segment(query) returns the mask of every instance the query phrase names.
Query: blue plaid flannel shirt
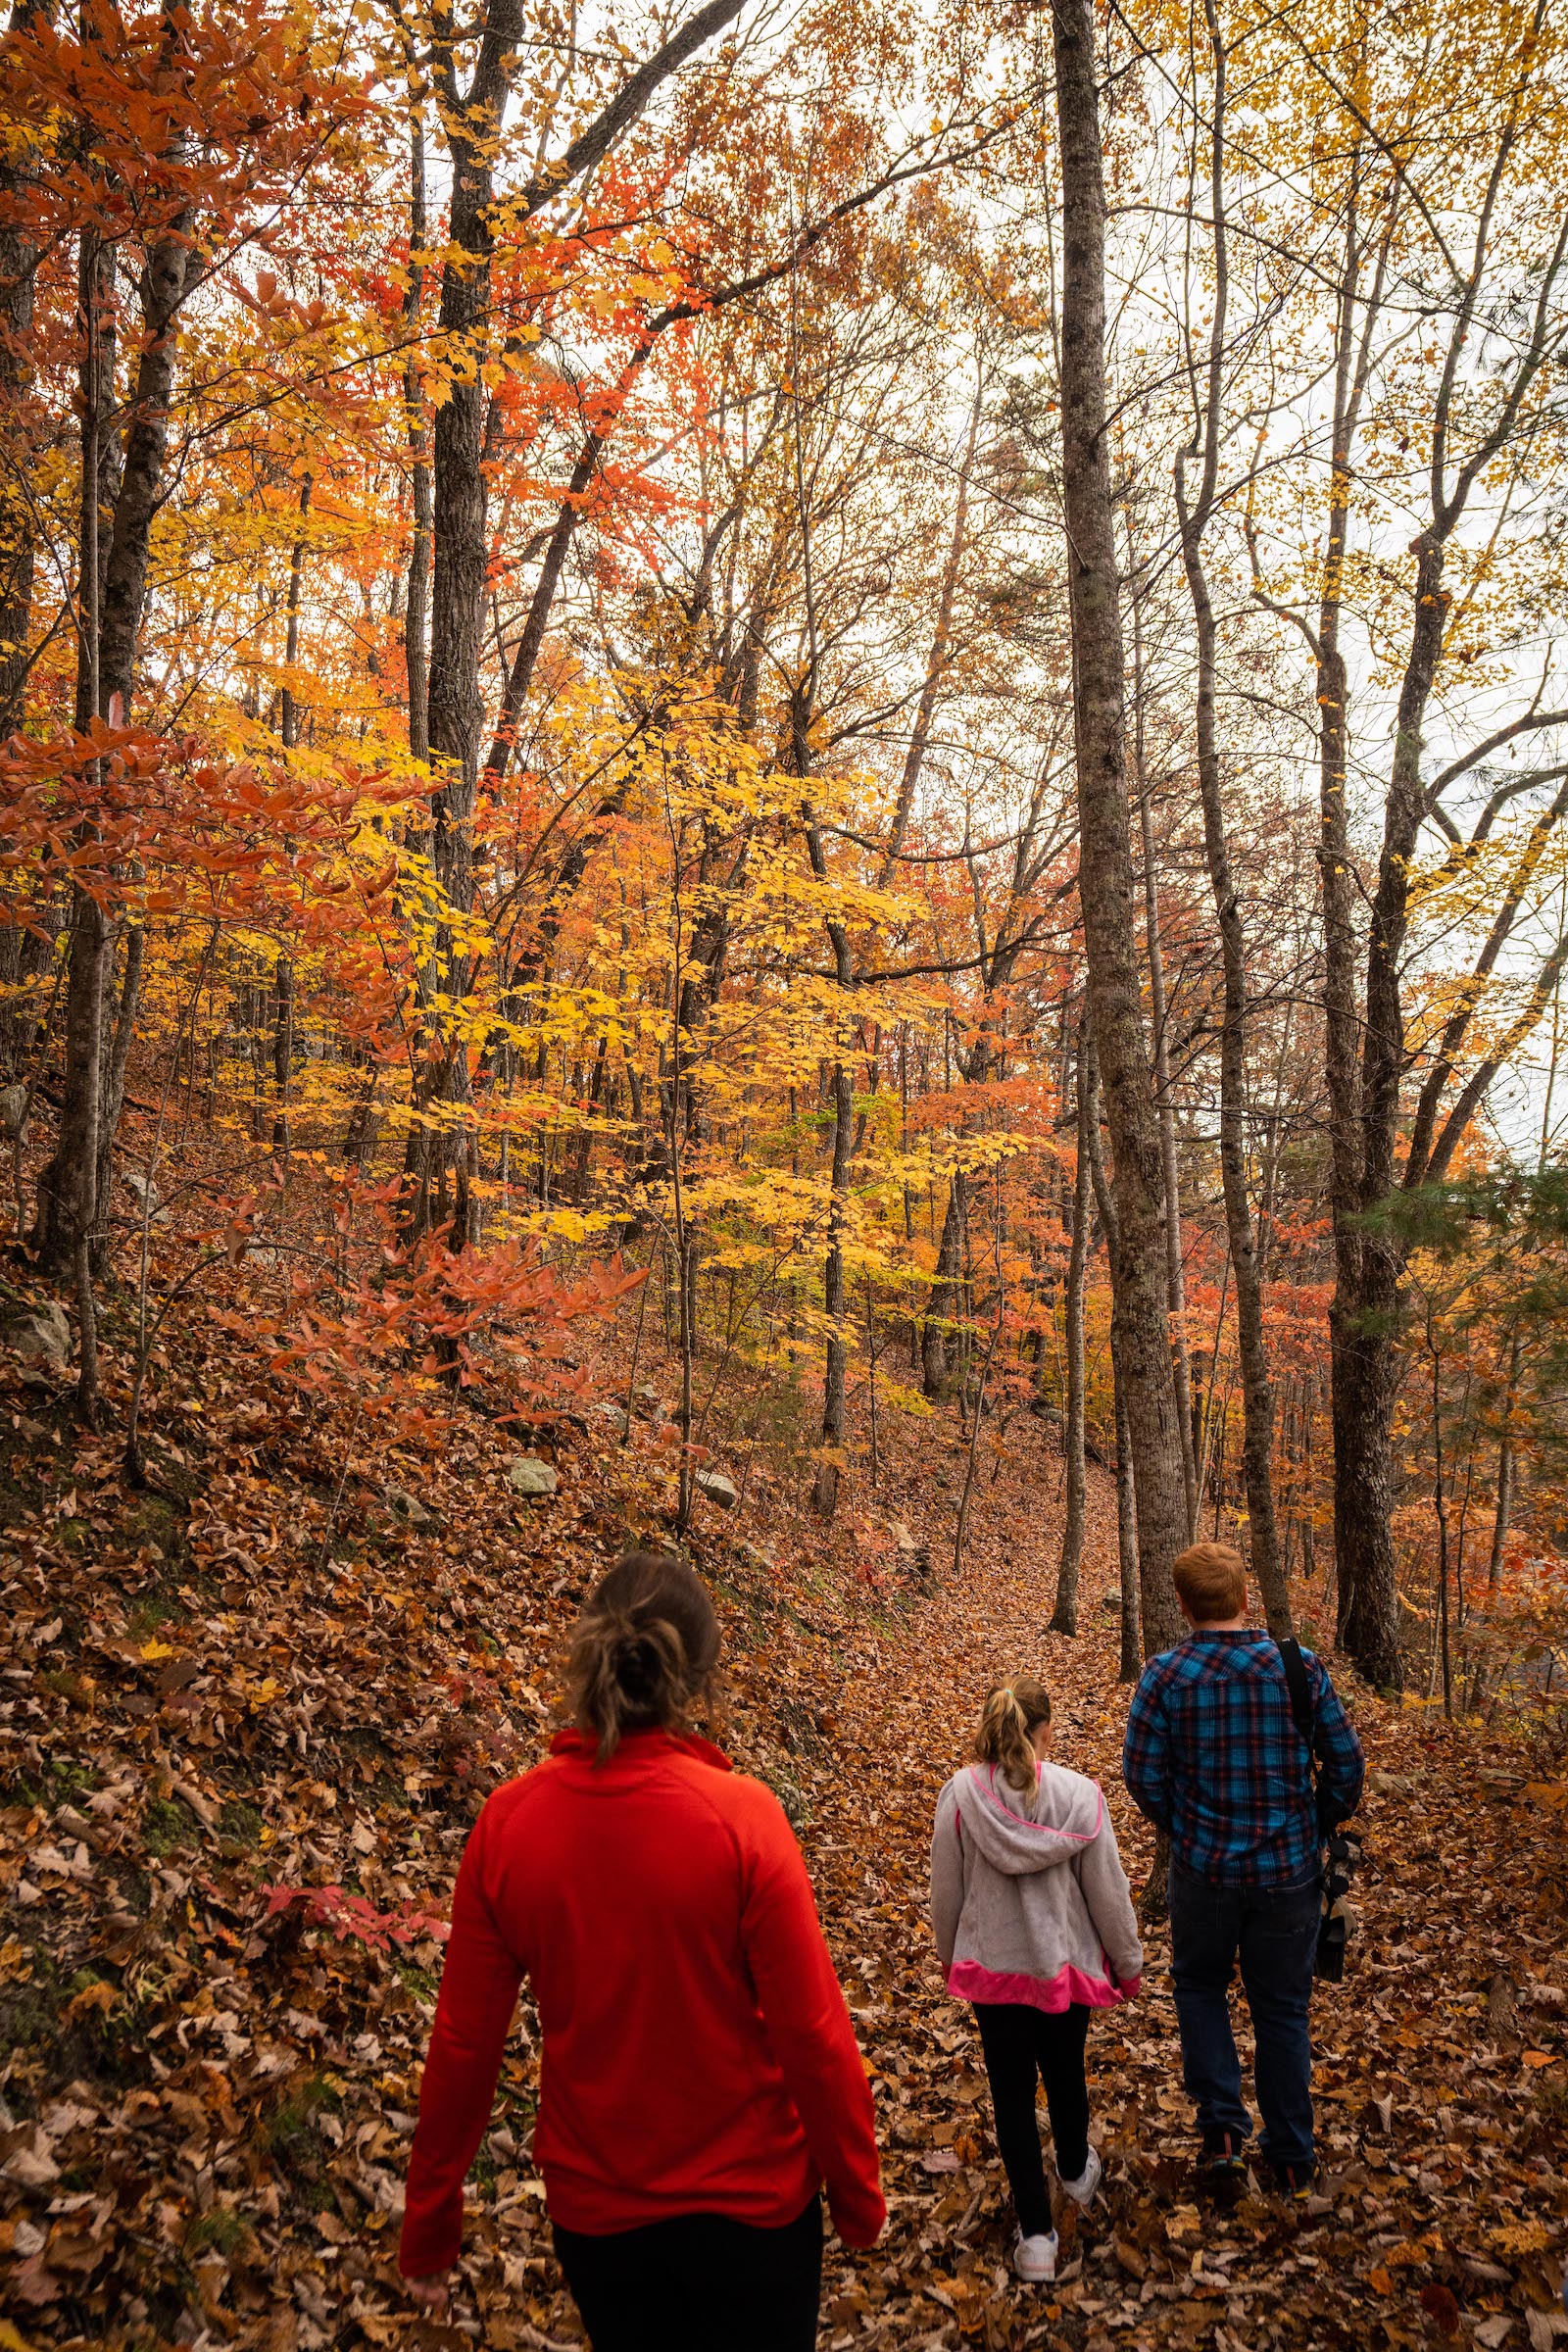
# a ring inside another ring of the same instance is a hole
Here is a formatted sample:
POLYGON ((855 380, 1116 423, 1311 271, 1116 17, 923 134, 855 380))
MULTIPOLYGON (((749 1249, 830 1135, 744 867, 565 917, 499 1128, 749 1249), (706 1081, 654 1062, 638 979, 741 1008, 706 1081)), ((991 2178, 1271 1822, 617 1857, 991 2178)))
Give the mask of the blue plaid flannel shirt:
MULTIPOLYGON (((1205 1629, 1148 1662, 1131 1702, 1123 1754, 1124 1784, 1141 1812, 1169 1833, 1176 1860, 1200 1878, 1228 1885, 1282 1888, 1308 1884, 1317 1873, 1320 1836, 1306 1746, 1296 1725, 1279 1648, 1265 1632, 1205 1629)), ((1361 1747, 1320 1658, 1301 1651, 1313 1701, 1324 1818, 1333 1822, 1349 1817, 1360 1799, 1364 1769, 1361 1747)))

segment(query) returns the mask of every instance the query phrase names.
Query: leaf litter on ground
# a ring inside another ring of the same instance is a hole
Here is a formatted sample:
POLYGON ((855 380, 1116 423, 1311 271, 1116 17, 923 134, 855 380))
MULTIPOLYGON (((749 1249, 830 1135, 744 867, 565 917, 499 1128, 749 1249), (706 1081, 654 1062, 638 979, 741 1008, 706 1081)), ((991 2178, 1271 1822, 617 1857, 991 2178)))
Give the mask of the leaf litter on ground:
MULTIPOLYGON (((507 1482, 517 1440, 469 1410, 345 1475, 330 1421, 249 1388, 234 1337, 190 1367, 205 1398, 156 1453, 153 1493, 126 1490, 112 1442, 79 1437, 34 1383, 0 1391, 0 1569, 10 1629, 0 1700, 0 2292, 10 2343, 130 2352, 223 2345, 276 2352, 359 2345, 579 2345, 529 2154, 538 2053, 524 1999, 470 2190, 465 2262, 449 2323, 415 2316, 395 2278, 401 2187, 458 1855, 484 1794, 545 1751, 564 1633, 594 1579, 627 1544, 668 1532, 670 1438, 578 1411, 546 1441, 559 1492, 525 1502, 507 1482)), ((1135 1883, 1152 1849, 1118 1781, 1126 1689, 1117 1683, 1113 1494, 1094 1471, 1079 1637, 1051 1635, 1060 1470, 1050 1436, 1020 1419, 977 1487, 962 1576, 944 1570, 965 1443, 955 1421, 884 1410, 881 1487, 826 1530, 774 1478, 751 1480, 740 1511, 700 1514, 690 1549, 717 1592, 729 1636, 724 1736, 740 1763, 770 1781, 799 1828, 874 2085, 892 2218, 878 2249, 827 2258, 824 2346, 1323 2347, 1547 2346, 1568 2333, 1557 2295, 1568 2231, 1568 1880, 1560 1782, 1514 1739, 1348 1690, 1371 1762, 1356 1936, 1344 1985, 1320 1988, 1313 2015, 1326 2193, 1287 2210, 1254 2180, 1233 2213, 1197 2204, 1163 1931, 1152 1930, 1142 1997, 1092 2024, 1089 2066, 1106 2187, 1087 2218, 1065 2208, 1059 2278, 1044 2291, 1013 2280, 1008 2214, 970 2013, 945 1996, 925 1921, 927 1837, 937 1789, 964 1756, 984 1689, 999 1673, 1042 1668, 1055 1695, 1059 1759, 1102 1780, 1135 1883)))

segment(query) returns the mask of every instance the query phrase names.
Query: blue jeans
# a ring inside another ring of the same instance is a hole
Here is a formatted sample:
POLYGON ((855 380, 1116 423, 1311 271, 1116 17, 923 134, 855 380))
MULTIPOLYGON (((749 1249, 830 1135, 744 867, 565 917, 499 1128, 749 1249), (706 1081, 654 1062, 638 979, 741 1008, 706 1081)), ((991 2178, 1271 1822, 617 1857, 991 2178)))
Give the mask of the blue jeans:
POLYGON ((1241 2068, 1231 2021, 1228 1992, 1237 1957, 1255 2035, 1255 2089, 1263 2127, 1260 2153, 1275 2166, 1306 2167, 1314 2158, 1309 2006, 1321 1904, 1320 1883, 1287 1889, 1261 1889, 1216 1884, 1200 1879, 1173 1860, 1169 1877, 1172 1968, 1186 2088, 1196 2101, 1204 2147, 1221 2147, 1227 2135, 1238 2150, 1251 2132, 1251 2120, 1242 2096, 1241 2068))

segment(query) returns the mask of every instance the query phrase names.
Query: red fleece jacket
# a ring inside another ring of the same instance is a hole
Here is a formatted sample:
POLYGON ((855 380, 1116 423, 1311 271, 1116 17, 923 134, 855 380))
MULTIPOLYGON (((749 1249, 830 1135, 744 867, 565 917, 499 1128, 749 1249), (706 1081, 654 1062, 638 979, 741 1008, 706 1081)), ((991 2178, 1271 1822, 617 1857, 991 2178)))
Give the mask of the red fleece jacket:
POLYGON ((461 2251, 463 2182, 488 2121, 520 1979, 529 1979, 543 2030, 542 2088, 534 2150, 554 2221, 598 2235, 699 2210, 772 2228, 793 2220, 825 2180, 833 2220, 848 2244, 872 2244, 884 2222, 870 2090, 797 1843, 777 1799, 703 1740, 652 1732, 631 1735, 605 1767, 577 1733, 558 1735, 549 1760, 489 1798, 470 1837, 458 1877, 451 1937, 420 2092, 399 2262, 407 2277, 445 2270, 461 2251))

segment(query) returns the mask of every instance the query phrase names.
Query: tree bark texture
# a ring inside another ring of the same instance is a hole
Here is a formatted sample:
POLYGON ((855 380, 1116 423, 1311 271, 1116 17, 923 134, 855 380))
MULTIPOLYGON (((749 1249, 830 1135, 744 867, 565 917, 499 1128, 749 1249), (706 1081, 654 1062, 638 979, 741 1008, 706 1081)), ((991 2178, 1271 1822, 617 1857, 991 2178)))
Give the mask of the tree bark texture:
MULTIPOLYGON (((1199 1501, 1192 1398, 1191 1358, 1187 1332, 1183 1233, 1165 990, 1150 794, 1144 782, 1142 755, 1138 759, 1141 843, 1143 857, 1146 940, 1154 1074, 1165 1204, 1167 1283, 1173 1346, 1173 1373, 1189 1540, 1196 1533, 1199 1501)), ((1138 602, 1134 598, 1135 650, 1138 643, 1138 602)), ((1135 680, 1142 665, 1135 651, 1135 680)))
POLYGON ((1105 429, 1103 254, 1105 218, 1092 11, 1085 0, 1060 0, 1053 16, 1064 217, 1062 302, 1062 467, 1074 660, 1074 710, 1080 838, 1080 877, 1091 1018, 1113 1151, 1116 1232, 1111 1251, 1115 1328, 1123 1366, 1135 1468, 1144 1640, 1152 1649, 1168 1645, 1180 1630, 1170 1567, 1186 1542, 1186 1506, 1171 1362, 1165 1250, 1163 1180, 1136 945, 1124 729, 1124 654, 1105 429))
POLYGON ((284 751, 296 749, 298 728, 297 700, 292 687, 292 674, 299 656, 299 636, 305 552, 304 525, 308 515, 314 481, 308 473, 302 481, 298 501, 301 531, 292 545, 285 610, 285 682, 282 688, 280 713, 280 738, 284 751))
POLYGON ((1236 1295, 1244 1419, 1244 1479, 1252 1568, 1270 1631, 1278 1641, 1293 1633, 1287 1582, 1280 1555, 1272 1483, 1273 1402, 1262 1312, 1262 1294, 1247 1176, 1247 1027, 1249 1004, 1244 924, 1230 856, 1217 729, 1217 627, 1204 561, 1204 537, 1216 504, 1228 299, 1228 271, 1223 178, 1226 55, 1211 0, 1204 0, 1214 64, 1210 136, 1210 196, 1215 280, 1205 377, 1194 394, 1198 416, 1192 445, 1176 455, 1174 487, 1183 559, 1194 613, 1197 651, 1196 746, 1206 860, 1221 942, 1223 1007, 1220 1047, 1220 1155, 1223 1198, 1236 1295), (1188 461, 1200 465, 1197 495, 1189 495, 1188 461))
POLYGON ((830 1085, 834 1111, 829 1236, 824 1267, 824 1304, 830 1327, 825 1358, 822 1438, 824 1454, 818 1468, 814 1504, 820 1515, 831 1519, 837 1507, 842 1450, 847 1434, 846 1382, 848 1351, 846 1337, 846 1292, 843 1239, 853 1119, 853 1090, 849 1071, 842 1060, 835 1064, 830 1085))
MULTIPOLYGON (((1113 1318, 1110 1338, 1116 1452, 1115 1472, 1120 1588, 1120 1647, 1119 1680, 1136 1682, 1142 1668, 1142 1619, 1134 1449, 1117 1331, 1113 1318)), ((1087 1060, 1087 1094, 1086 1140, 1095 1200, 1108 1239, 1116 1228, 1116 1210, 1105 1172, 1102 1138, 1099 1078, 1091 1048, 1087 1060)))
POLYGON ((921 1332, 922 1394, 934 1400, 947 1396, 950 1379, 948 1344, 957 1302, 967 1220, 967 1178, 961 1166, 954 1165, 936 1263, 921 1332))
POLYGON ((107 1021, 102 1022, 103 1070, 101 1075, 98 1152, 95 1184, 94 1272, 106 1269, 108 1250, 107 1217, 111 1195, 113 1148, 123 1105, 127 1066, 138 1005, 145 948, 145 924, 138 921, 123 927, 124 952, 118 1008, 111 1034, 107 1021))
MULTIPOLYGON (((411 755, 417 762, 428 760, 428 652, 432 506, 429 438, 422 385, 411 355, 404 376, 404 398, 411 475, 412 529, 404 620, 404 637, 411 755)), ((422 305, 425 280, 424 253, 427 236, 425 146, 423 122, 416 113, 411 128, 410 277, 404 312, 411 330, 417 324, 422 305)))
POLYGON ((169 416, 175 371, 178 316, 193 256, 190 234, 193 216, 185 210, 148 251, 141 280, 142 337, 135 383, 126 412, 122 474, 114 507, 113 527, 102 590, 99 664, 100 711, 106 714, 117 695, 125 713, 131 708, 141 622, 145 602, 152 525, 164 496, 169 416))
MULTIPOLYGON (((1393 1512, 1396 1500, 1392 1420, 1401 1371, 1397 1344, 1404 1250, 1396 1234, 1374 1222, 1359 1229, 1355 1287, 1348 1300, 1334 1300, 1342 1324, 1335 1411, 1336 1470, 1335 1517, 1341 1642, 1370 1681, 1398 1689, 1403 1680, 1393 1512)), ((1359 1213, 1376 1208, 1395 1189, 1400 1091, 1406 1067, 1399 973, 1406 932, 1410 864, 1425 809, 1419 769, 1423 723, 1441 651, 1446 598, 1442 593, 1443 544, 1420 547, 1411 643, 1399 699, 1383 846, 1367 942, 1365 1019, 1360 1077, 1361 1129, 1359 1213)))
MULTIPOLYGON (((64 1062, 61 1110, 54 1152, 37 1179, 37 1211, 29 1242, 43 1274, 80 1286, 88 1280, 87 1261, 98 1211, 97 1172, 104 1146, 101 1107, 105 1007, 115 949, 113 924, 96 898, 74 884, 62 1041, 64 1062)), ((78 253, 81 415, 75 717, 78 732, 86 732, 103 710, 101 667, 103 585, 112 536, 110 518, 119 479, 111 421, 115 388, 112 253, 92 231, 82 231, 78 253)))
MULTIPOLYGON (((834 1516, 839 1494, 842 1450, 847 1437, 846 1380, 848 1359, 844 1251, 854 1119, 853 1082, 843 1054, 855 976, 847 926, 831 914, 824 919, 841 996, 839 1054, 830 1078, 833 1122, 828 1243, 824 1264, 824 1304, 830 1327, 824 1365, 823 1453, 814 1487, 814 1506, 824 1519, 834 1516)), ((809 767, 809 681, 794 698, 793 756, 796 773, 805 779, 809 767)), ((820 829, 808 807, 806 830, 811 870, 818 883, 827 880, 826 858, 820 829)))
POLYGON ((1085 1529, 1085 1406, 1086 1363, 1084 1310, 1088 1233, 1092 1196, 1090 1140, 1088 1130, 1091 1089, 1087 1060, 1090 1051, 1087 1012, 1080 1018, 1076 1066, 1077 1157, 1073 1197, 1073 1224, 1064 1296, 1064 1348, 1066 1359, 1066 1389, 1062 1438, 1064 1465, 1065 1512, 1052 1630, 1073 1637, 1078 1632, 1078 1589, 1085 1529))
MULTIPOLYGON (((112 257, 93 235, 83 234, 81 255, 83 442, 77 698, 77 725, 131 709, 153 522, 162 499, 180 310, 191 257, 191 213, 185 209, 154 238, 147 250, 139 285, 142 330, 135 382, 123 418, 122 456, 116 460, 112 257)), ((100 1217, 98 1171, 112 1152, 115 1129, 107 1123, 104 1090, 105 1020, 118 926, 95 902, 75 893, 67 996, 63 1100, 55 1154, 40 1175, 33 1246, 46 1272, 79 1277, 100 1217)))
MULTIPOLYGON (((24 224, 29 179, 25 147, 0 163, 0 408, 15 438, 0 475, 0 742, 21 726, 24 714, 37 538, 33 508, 24 485, 31 470, 28 394, 34 372, 30 356, 38 247, 24 224)), ((14 33, 27 30, 38 13, 34 0, 16 0, 9 20, 14 33)))

